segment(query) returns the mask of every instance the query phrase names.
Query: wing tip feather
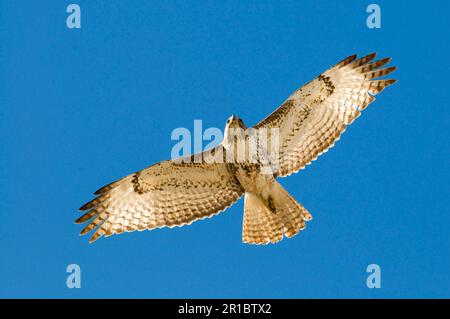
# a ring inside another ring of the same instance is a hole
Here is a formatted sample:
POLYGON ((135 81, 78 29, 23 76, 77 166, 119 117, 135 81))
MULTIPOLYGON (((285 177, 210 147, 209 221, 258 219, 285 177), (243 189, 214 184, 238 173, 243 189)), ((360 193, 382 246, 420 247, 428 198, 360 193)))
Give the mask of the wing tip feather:
POLYGON ((98 240, 102 235, 102 234, 95 233, 89 240, 88 243, 91 244, 98 240))
POLYGON ((337 63, 336 66, 336 67, 340 68, 345 66, 349 64, 354 61, 357 57, 357 54, 353 54, 351 55, 337 63))
POLYGON ((78 210, 81 211, 85 211, 93 207, 92 205, 94 205, 93 202, 94 201, 95 201, 95 199, 90 201, 81 206, 78 210))
POLYGON ((383 81, 384 85, 385 84, 383 88, 383 89, 396 83, 397 82, 399 81, 396 79, 383 79, 385 80, 381 80, 379 81, 383 81))
POLYGON ((96 214, 97 213, 90 213, 93 211, 90 211, 77 218, 74 222, 74 224, 80 224, 84 223, 93 218, 96 214))
POLYGON ((115 188, 122 179, 115 181, 108 184, 98 189, 94 192, 94 195, 99 195, 103 194, 112 189, 115 188))

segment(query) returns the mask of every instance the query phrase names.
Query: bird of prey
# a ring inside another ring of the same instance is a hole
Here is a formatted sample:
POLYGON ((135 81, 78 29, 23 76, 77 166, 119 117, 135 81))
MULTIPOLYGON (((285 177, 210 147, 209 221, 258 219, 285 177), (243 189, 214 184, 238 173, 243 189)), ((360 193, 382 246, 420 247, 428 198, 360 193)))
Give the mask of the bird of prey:
POLYGON ((96 198, 82 206, 79 210, 86 211, 75 223, 89 222, 80 234, 85 234, 95 229, 90 243, 101 237, 126 232, 148 230, 164 227, 182 226, 220 213, 237 201, 241 196, 245 195, 242 238, 243 243, 258 244, 276 243, 285 237, 292 237, 305 227, 305 222, 311 220, 311 214, 275 180, 299 171, 333 146, 343 132, 375 98, 374 96, 397 80, 391 79, 377 79, 393 72, 397 67, 380 68, 389 62, 390 57, 374 61, 376 53, 358 59, 353 55, 341 61, 296 91, 270 115, 252 128, 248 128, 240 118, 232 116, 227 120, 223 142, 214 148, 188 157, 163 161, 104 186, 95 192, 96 198), (250 134, 244 134, 250 131, 275 130, 278 142, 268 142, 277 146, 276 152, 268 152, 269 147, 257 141, 254 152, 249 156, 250 134), (246 155, 239 159, 236 155, 244 149, 246 155))

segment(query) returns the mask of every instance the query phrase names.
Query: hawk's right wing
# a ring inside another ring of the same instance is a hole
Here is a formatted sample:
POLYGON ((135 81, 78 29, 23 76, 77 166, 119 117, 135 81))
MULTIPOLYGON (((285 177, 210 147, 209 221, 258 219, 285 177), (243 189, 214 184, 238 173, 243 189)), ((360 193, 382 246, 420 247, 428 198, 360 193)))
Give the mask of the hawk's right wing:
POLYGON ((188 162, 179 160, 167 160, 125 177, 102 188, 95 192, 97 198, 82 206, 79 210, 88 211, 75 222, 81 223, 91 220, 81 232, 83 234, 88 233, 98 227, 90 241, 93 242, 103 235, 108 236, 130 231, 187 225, 197 220, 212 216, 226 209, 242 196, 243 190, 239 183, 228 168, 224 158, 217 160, 219 156, 225 156, 223 147, 219 145, 211 150, 200 153, 187 158, 188 162))

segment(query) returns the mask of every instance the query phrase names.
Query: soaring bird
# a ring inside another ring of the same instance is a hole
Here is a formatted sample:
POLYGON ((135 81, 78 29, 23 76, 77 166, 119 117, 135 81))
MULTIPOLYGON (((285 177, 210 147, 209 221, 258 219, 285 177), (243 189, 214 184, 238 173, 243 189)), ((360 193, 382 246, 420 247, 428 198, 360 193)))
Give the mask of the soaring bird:
POLYGON ((96 229, 89 242, 93 242, 102 236, 167 227, 182 226, 220 213, 236 202, 241 196, 245 195, 242 242, 252 244, 278 243, 284 237, 292 237, 305 227, 305 222, 312 220, 311 214, 275 180, 299 171, 333 146, 345 130, 375 98, 374 96, 397 80, 391 79, 377 79, 395 71, 396 67, 381 68, 389 62, 390 58, 373 61, 377 54, 373 53, 358 59, 354 54, 338 63, 296 91, 270 115, 252 128, 248 128, 240 118, 233 115, 226 121, 224 137, 221 144, 209 150, 187 157, 163 161, 104 186, 95 192, 96 198, 81 207, 80 211, 86 211, 75 223, 89 222, 80 234, 85 234, 96 229))

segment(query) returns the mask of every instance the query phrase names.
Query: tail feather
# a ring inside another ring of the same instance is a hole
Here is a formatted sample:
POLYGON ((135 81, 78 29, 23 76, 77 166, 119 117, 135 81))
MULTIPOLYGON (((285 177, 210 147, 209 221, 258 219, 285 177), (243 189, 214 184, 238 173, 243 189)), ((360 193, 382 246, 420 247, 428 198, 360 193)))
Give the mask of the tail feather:
POLYGON ((270 242, 275 243, 281 240, 283 237, 282 229, 283 225, 280 216, 271 213, 271 212, 264 203, 263 200, 256 195, 250 193, 246 193, 245 196, 243 229, 243 242, 254 244, 266 244, 270 242))
POLYGON ((279 183, 275 182, 269 196, 269 200, 265 201, 257 195, 249 193, 245 194, 244 216, 243 229, 243 242, 253 244, 262 244, 275 243, 281 240, 283 236, 292 237, 306 227, 305 222, 312 219, 311 214, 288 193, 279 183))

